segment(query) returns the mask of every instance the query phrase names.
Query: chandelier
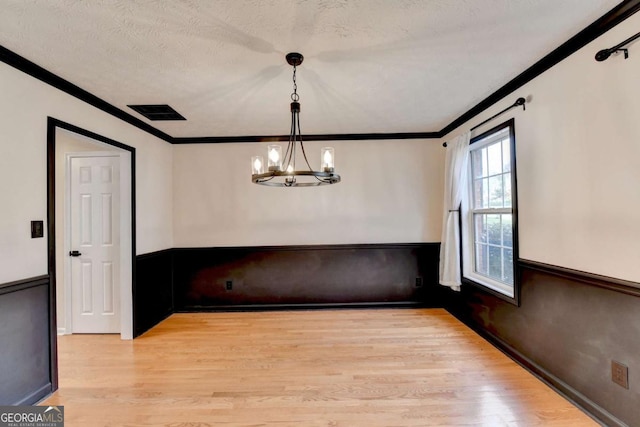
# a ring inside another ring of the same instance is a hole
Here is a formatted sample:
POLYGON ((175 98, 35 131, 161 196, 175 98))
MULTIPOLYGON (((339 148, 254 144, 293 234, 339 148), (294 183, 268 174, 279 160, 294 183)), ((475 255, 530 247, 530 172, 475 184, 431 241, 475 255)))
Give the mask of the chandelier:
POLYGON ((266 172, 263 156, 252 156, 251 160, 252 176, 252 182, 261 185, 283 187, 295 187, 316 186, 339 183, 341 179, 339 175, 334 172, 335 156, 333 147, 325 147, 321 149, 321 162, 320 171, 314 171, 310 165, 306 154, 301 134, 299 116, 300 110, 299 95, 297 94, 296 69, 303 61, 303 55, 299 53, 290 53, 286 55, 287 63, 293 67, 293 92, 291 96, 291 126, 288 144, 284 153, 282 147, 277 144, 268 144, 267 149, 267 168, 266 172), (300 153, 304 163, 300 162, 304 169, 296 169, 296 161, 300 153))

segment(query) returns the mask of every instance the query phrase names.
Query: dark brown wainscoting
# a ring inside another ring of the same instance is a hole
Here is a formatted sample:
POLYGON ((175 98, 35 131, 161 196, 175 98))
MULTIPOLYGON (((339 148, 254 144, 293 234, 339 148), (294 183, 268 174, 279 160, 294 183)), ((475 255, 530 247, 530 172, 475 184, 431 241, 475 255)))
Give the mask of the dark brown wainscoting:
POLYGON ((135 282, 133 288, 133 314, 134 338, 145 332, 174 312, 173 298, 173 256, 172 249, 160 251, 136 256, 135 273, 135 282))
POLYGON ((640 301, 637 284, 530 261, 521 260, 519 264, 522 273, 521 306, 517 307, 472 286, 463 287, 462 293, 448 292, 445 304, 448 310, 505 352, 602 422, 611 426, 640 425, 640 362, 640 301), (617 360, 629 367, 629 389, 624 389, 611 381, 611 360, 617 360))
POLYGON ((338 307, 407 306, 422 306, 441 307, 443 289, 438 284, 439 243, 418 243, 412 244, 334 245, 310 246, 182 248, 169 249, 137 256, 135 266, 135 280, 133 293, 134 309, 134 336, 139 336, 174 312, 229 310, 255 310, 338 307), (227 291, 227 282, 231 282, 231 289, 227 291))
POLYGON ((0 285, 0 405, 27 405, 34 404, 53 391, 50 331, 51 333, 49 291, 50 283, 48 275, 32 278, 0 285))
POLYGON ((174 249, 174 290, 176 311, 202 311, 220 309, 255 309, 336 306, 425 304, 430 305, 440 305, 436 299, 437 291, 439 244, 431 243, 414 244, 346 245, 313 246, 247 247, 174 249), (423 285, 416 287, 416 278, 421 278, 423 285), (227 290, 227 282, 231 282, 231 289, 227 290))

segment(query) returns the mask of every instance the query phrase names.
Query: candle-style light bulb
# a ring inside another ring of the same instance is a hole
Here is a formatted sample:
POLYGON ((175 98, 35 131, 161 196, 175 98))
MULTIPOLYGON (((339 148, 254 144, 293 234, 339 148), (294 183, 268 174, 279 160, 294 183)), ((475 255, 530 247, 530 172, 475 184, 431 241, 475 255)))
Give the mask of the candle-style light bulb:
POLYGON ((285 179, 285 185, 288 186, 293 186, 296 182, 295 176, 293 175, 294 169, 293 165, 289 164, 286 169, 286 172, 291 175, 290 176, 286 176, 285 179))
POLYGON ((331 165, 333 162, 332 156, 330 151, 326 150, 324 154, 324 163, 327 165, 331 165))
POLYGON ((277 150, 272 148, 269 152, 269 159, 274 163, 278 163, 279 161, 279 154, 277 150))
POLYGON ((251 158, 252 174, 260 174, 264 173, 263 165, 264 165, 262 156, 254 156, 251 158))
POLYGON ((273 144, 275 145, 268 145, 267 149, 268 171, 281 171, 282 150, 282 146, 273 144))
POLYGON ((324 172, 328 172, 332 173, 334 170, 334 161, 335 163, 334 149, 331 147, 325 147, 321 149, 321 168, 324 172))

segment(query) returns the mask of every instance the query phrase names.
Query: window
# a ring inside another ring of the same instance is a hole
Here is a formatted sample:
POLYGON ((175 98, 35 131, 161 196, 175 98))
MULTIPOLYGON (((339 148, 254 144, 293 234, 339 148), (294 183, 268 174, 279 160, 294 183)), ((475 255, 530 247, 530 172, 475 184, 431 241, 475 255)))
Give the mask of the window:
POLYGON ((462 203, 463 275, 466 281, 486 287, 493 293, 517 303, 516 283, 517 279, 515 263, 517 259, 517 251, 515 155, 515 142, 513 120, 512 120, 472 139, 470 144, 468 193, 462 203))

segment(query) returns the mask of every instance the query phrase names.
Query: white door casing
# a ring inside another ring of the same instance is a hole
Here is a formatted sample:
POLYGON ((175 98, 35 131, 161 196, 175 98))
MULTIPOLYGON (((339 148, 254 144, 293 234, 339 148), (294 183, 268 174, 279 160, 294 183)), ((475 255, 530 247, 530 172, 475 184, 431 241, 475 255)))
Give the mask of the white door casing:
POLYGON ((120 333, 120 177, 119 156, 115 155, 94 157, 70 157, 70 249, 82 254, 71 258, 71 329, 73 333, 120 333))

